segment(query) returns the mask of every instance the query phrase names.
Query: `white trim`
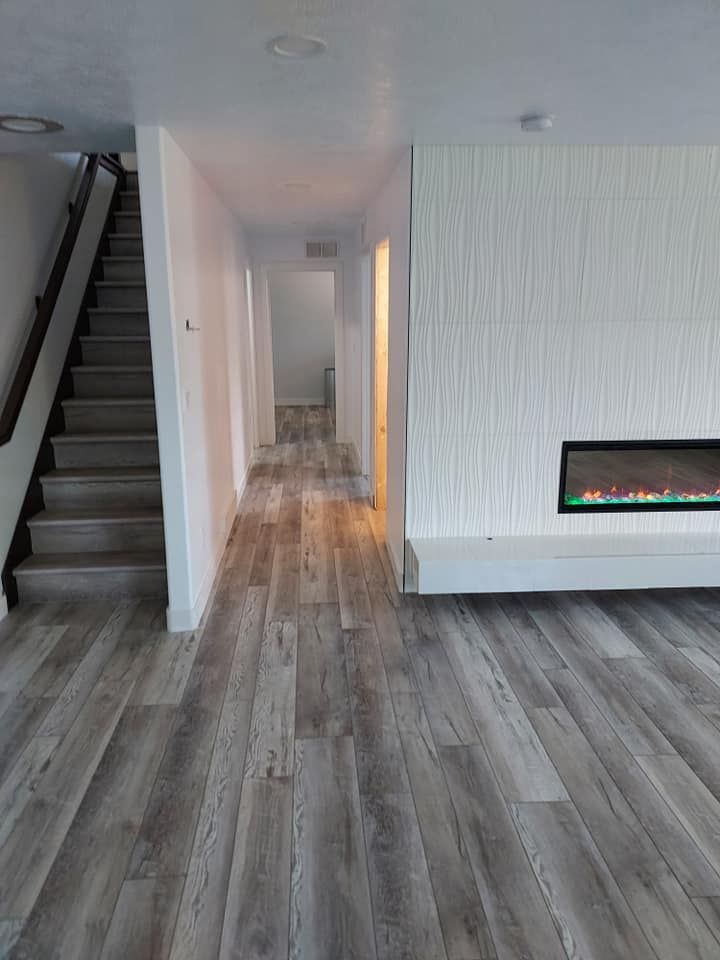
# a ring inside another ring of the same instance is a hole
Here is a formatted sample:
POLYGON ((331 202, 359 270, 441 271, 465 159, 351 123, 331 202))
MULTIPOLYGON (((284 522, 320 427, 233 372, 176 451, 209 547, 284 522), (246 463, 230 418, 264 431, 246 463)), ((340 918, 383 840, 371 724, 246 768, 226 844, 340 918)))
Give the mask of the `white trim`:
POLYGON ((340 258, 317 261, 270 261, 259 264, 260 279, 259 288, 256 292, 258 308, 255 313, 255 348, 256 354, 258 429, 259 445, 275 445, 274 391, 271 313, 269 291, 269 275, 273 272, 332 272, 334 277, 335 321, 336 419, 336 442, 341 443, 346 440, 345 403, 344 304, 344 285, 343 262, 340 258))
POLYGON ((398 561, 390 544, 386 536, 385 545, 395 579, 397 588, 400 593, 403 593, 403 579, 402 568, 398 561))
POLYGON ((314 397, 310 398, 306 397, 304 398, 279 398, 275 400, 275 404, 279 406, 324 406, 324 397, 314 397))
POLYGON ((4 619, 8 614, 9 610, 6 596, 3 591, 0 595, 0 620, 4 619))
MULTIPOLYGON (((226 512, 224 528, 224 534, 220 539, 213 561, 208 568, 204 577, 196 600, 192 608, 180 609, 168 607, 166 611, 167 627, 169 633, 190 631, 196 629, 201 620, 211 594, 215 580, 219 570, 238 510, 240 496, 236 492, 233 497, 226 512)), ((249 466, 245 476, 246 482, 249 471, 249 466)))

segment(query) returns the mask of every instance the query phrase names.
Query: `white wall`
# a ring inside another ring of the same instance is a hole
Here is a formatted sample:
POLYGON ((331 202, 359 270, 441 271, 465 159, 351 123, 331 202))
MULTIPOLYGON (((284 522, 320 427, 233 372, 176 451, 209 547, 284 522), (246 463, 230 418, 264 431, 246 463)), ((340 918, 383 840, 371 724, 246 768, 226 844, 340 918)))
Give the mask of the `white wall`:
MULTIPOLYGON (((116 183, 115 177, 102 169, 98 173, 47 335, 38 360, 12 440, 0 447, 0 569, 4 566, 62 372, 116 183)), ((40 212, 33 201, 26 197, 27 203, 11 203, 19 247, 27 251, 29 257, 35 252, 38 256, 32 263, 38 274, 32 277, 24 264, 16 264, 16 278, 5 269, 7 261, 1 260, 3 301, 22 308, 20 312, 3 314, 2 330, 3 356, 7 333, 19 330, 18 315, 27 316, 27 303, 16 297, 15 278, 30 299, 37 289, 44 290, 49 265, 43 255, 47 251, 49 238, 59 224, 57 219, 45 222, 45 245, 39 242, 41 222, 40 212), (25 223, 25 217, 35 217, 32 227, 25 223)), ((67 202, 67 186, 74 177, 74 168, 69 160, 61 162, 62 171, 50 163, 55 185, 63 200, 50 205, 62 222, 60 233, 64 230, 66 218, 61 212, 62 205, 67 202)), ((6 224, 4 208, 0 218, 4 238, 12 239, 12 223, 6 224)), ((12 264, 15 254, 9 242, 2 255, 12 264)), ((30 169, 36 172, 45 166, 28 160, 30 169)), ((23 180, 20 174, 20 181, 28 185, 32 179, 23 180)), ((39 180, 36 184, 39 193, 43 189, 39 180)), ((51 261, 56 252, 53 244, 51 261)))
POLYGON ((156 403, 158 420, 169 593, 168 619, 169 629, 190 629, 197 625, 205 607, 244 484, 252 453, 248 358, 248 328, 244 287, 247 256, 240 225, 165 128, 140 126, 136 131, 156 403), (186 331, 187 318, 198 331, 186 331))
POLYGON ((412 156, 409 151, 401 159, 390 178, 366 210, 365 242, 372 248, 387 237, 390 241, 388 416, 387 509, 386 530, 387 544, 396 573, 401 579, 405 565, 405 468, 409 290, 410 250, 410 209, 412 156))
POLYGON ((0 398, 4 397, 10 377, 35 313, 34 297, 43 292, 68 219, 68 202, 73 198, 80 173, 81 159, 78 154, 0 155, 0 289, 2 296, 0 311, 0 335, 2 342, 0 353, 0 398))
POLYGON ((715 400, 720 388, 720 148, 715 147, 416 147, 414 154, 412 244, 407 537, 720 530, 720 513, 557 515, 561 441, 719 437, 720 417, 715 400))
POLYGON ((324 369, 335 365, 334 323, 335 312, 334 276, 332 272, 270 270, 268 277, 272 326, 273 364, 275 402, 279 404, 322 404, 324 396, 324 369))
POLYGON ((355 341, 350 332, 359 325, 357 285, 357 240, 353 231, 324 231, 320 237, 316 237, 299 227, 286 230, 259 231, 251 233, 250 242, 253 265, 255 308, 255 338, 258 403, 258 436, 261 444, 274 443, 274 412, 272 408, 273 393, 270 384, 272 377, 272 349, 268 336, 270 330, 267 279, 268 272, 274 264, 307 264, 305 256, 305 241, 313 239, 338 240, 339 255, 336 261, 322 261, 325 269, 332 264, 341 277, 341 328, 336 330, 336 409, 337 435, 340 442, 355 442, 348 432, 347 423, 352 422, 354 405, 358 402, 353 390, 353 364, 361 360, 352 353, 355 341))

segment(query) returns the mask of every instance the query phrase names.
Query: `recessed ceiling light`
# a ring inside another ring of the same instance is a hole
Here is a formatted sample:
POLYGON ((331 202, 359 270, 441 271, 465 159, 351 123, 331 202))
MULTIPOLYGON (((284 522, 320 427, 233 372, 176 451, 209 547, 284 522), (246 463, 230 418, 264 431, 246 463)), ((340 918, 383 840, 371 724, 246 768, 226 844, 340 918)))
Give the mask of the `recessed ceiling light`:
POLYGON ((268 50, 275 55, 287 59, 309 59, 326 51, 328 45, 321 39, 313 36, 298 34, 284 34, 271 39, 267 45, 268 50))
POLYGON ((524 132, 542 132, 551 128, 555 119, 553 115, 531 115, 521 118, 521 127, 524 132))
POLYGON ((39 117, 9 114, 10 115, 0 115, 0 130, 7 132, 24 134, 52 133, 64 129, 63 124, 49 119, 39 117))

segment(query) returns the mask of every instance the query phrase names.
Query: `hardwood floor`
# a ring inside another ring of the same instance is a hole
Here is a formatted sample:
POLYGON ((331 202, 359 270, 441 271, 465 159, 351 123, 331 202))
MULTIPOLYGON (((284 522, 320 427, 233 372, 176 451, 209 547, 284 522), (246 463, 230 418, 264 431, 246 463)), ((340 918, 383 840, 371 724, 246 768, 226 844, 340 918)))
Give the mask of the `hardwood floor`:
POLYGON ((718 960, 720 956, 720 594, 712 591, 422 598, 400 595, 388 578, 382 519, 369 506, 348 449, 333 442, 331 416, 321 408, 278 409, 278 444, 258 455, 202 627, 187 636, 164 633, 162 608, 152 600, 26 606, 0 623, 0 957, 50 960, 566 960, 718 960))

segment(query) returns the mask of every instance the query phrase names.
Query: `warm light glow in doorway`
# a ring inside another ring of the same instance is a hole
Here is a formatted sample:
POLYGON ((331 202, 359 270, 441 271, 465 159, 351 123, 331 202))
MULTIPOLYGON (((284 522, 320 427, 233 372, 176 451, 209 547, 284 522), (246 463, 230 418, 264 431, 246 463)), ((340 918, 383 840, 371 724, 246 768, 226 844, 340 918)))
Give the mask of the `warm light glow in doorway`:
POLYGON ((375 469, 374 500, 375 510, 386 510, 387 468, 387 410, 388 388, 388 333, 389 311, 389 240, 387 239, 377 245, 375 251, 375 308, 374 331, 374 373, 375 469))

